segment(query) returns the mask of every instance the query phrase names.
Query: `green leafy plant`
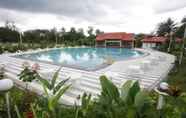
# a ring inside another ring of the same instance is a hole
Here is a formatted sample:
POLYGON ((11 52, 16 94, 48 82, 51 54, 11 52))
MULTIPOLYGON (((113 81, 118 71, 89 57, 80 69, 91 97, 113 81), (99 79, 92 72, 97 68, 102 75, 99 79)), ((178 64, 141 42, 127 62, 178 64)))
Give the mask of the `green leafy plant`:
POLYGON ((80 106, 76 106, 75 104, 75 118, 82 117, 86 118, 87 116, 87 118, 93 113, 90 111, 93 111, 94 102, 92 101, 91 100, 91 94, 87 94, 85 93, 81 96, 80 100, 81 98, 81 105, 80 106))
POLYGON ((46 96, 47 110, 48 111, 49 111, 50 116, 55 117, 56 117, 56 109, 58 105, 59 100, 62 96, 69 88, 72 85, 65 85, 65 83, 69 80, 67 79, 63 80, 59 82, 58 80, 57 82, 57 80, 59 73, 59 72, 61 68, 55 72, 53 78, 51 80, 41 79, 43 78, 38 78, 42 84, 43 86, 44 91, 46 96))
POLYGON ((139 84, 138 81, 127 81, 127 82, 123 84, 123 86, 119 89, 109 80, 104 76, 101 76, 100 79, 102 90, 101 94, 96 104, 96 110, 99 114, 98 115, 99 117, 112 118, 117 118, 125 116, 125 117, 129 118, 138 117, 136 118, 141 118, 156 117, 155 110, 153 106, 152 105, 153 102, 151 101, 150 100, 146 91, 140 90, 139 84))
POLYGON ((29 67, 25 67, 23 71, 18 75, 20 80, 24 81, 25 82, 31 82, 36 79, 40 78, 39 73, 38 75, 37 71, 29 69, 29 67))
MULTIPOLYGON (((70 107, 67 107, 58 103, 60 98, 68 89, 71 86, 64 83, 69 80, 58 81, 58 76, 60 69, 56 72, 51 80, 46 80, 40 77, 39 79, 43 86, 45 93, 45 97, 41 97, 37 100, 30 102, 29 106, 27 104, 26 107, 20 107, 20 103, 24 100, 19 100, 11 105, 15 110, 18 118, 22 118, 25 116, 21 113, 25 111, 22 109, 30 109, 32 113, 34 118, 62 118, 60 117, 69 118, 127 118, 161 118, 159 117, 166 118, 185 118, 186 110, 186 95, 183 93, 178 95, 166 96, 165 99, 165 104, 161 110, 156 109, 158 97, 157 93, 151 92, 146 91, 140 88, 138 81, 134 81, 130 80, 126 82, 119 88, 111 81, 104 76, 100 77, 101 90, 101 94, 96 98, 92 100, 91 95, 85 93, 78 99, 81 99, 81 105, 79 106, 75 105, 70 107)), ((25 99, 23 96, 20 98, 25 99)), ((16 101, 16 98, 12 99, 16 101)), ((2 116, 6 116, 6 114, 2 116)))

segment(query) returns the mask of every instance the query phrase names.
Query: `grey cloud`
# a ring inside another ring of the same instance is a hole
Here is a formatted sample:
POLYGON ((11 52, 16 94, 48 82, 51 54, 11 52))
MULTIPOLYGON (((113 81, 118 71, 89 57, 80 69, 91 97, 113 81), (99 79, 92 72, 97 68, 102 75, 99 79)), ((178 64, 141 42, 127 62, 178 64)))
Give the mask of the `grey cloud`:
POLYGON ((22 14, 20 14, 14 11, 2 9, 0 7, 0 22, 4 22, 8 20, 11 21, 13 21, 19 24, 24 23, 26 22, 27 18, 27 17, 22 14), (19 14, 19 17, 16 15, 19 14))
POLYGON ((0 0, 0 7, 6 9, 11 9, 21 11, 23 11, 35 13, 48 13, 61 15, 69 17, 76 17, 91 18, 95 16, 100 16, 106 14, 106 12, 102 9, 100 4, 96 4, 95 6, 95 0, 0 0))
POLYGON ((186 0, 162 0, 158 2, 154 5, 154 9, 156 13, 164 13, 173 11, 181 9, 186 7, 186 0))
POLYGON ((120 0, 71 0, 0 0, 0 8, 26 12, 35 13, 44 13, 55 14, 60 20, 60 16, 63 17, 67 17, 72 19, 76 22, 82 22, 85 20, 89 22, 91 22, 98 25, 101 24, 109 25, 110 24, 116 25, 117 24, 119 25, 124 23, 128 18, 130 15, 130 11, 134 5, 141 5, 142 3, 137 0, 124 0, 126 1, 120 0), (115 12, 110 12, 113 11, 115 12))

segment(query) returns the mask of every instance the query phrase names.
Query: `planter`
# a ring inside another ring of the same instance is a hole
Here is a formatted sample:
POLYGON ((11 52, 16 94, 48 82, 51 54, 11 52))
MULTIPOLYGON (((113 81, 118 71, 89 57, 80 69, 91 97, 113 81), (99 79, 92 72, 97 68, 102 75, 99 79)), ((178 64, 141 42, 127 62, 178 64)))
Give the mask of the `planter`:
POLYGON ((25 115, 26 113, 26 118, 34 118, 33 112, 26 112, 25 115))

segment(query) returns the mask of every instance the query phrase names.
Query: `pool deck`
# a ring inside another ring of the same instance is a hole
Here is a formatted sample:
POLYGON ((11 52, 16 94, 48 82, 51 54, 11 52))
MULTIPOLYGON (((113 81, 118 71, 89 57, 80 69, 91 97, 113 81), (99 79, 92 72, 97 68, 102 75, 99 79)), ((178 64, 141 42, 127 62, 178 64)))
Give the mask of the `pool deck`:
MULTIPOLYGON (((117 73, 117 76, 113 77, 112 79, 113 83, 117 85, 119 87, 128 80, 139 80, 140 86, 145 89, 150 90, 154 89, 162 80, 166 79, 167 76, 169 72, 173 67, 174 66, 175 56, 165 53, 157 51, 144 49, 135 49, 150 54, 145 56, 137 58, 120 61, 115 62, 111 65, 105 68, 95 71, 88 71, 66 67, 62 67, 62 68, 59 74, 59 79, 63 80, 67 78, 73 73, 79 73, 83 76, 75 83, 76 84, 72 83, 72 87, 62 96, 60 102, 63 104, 69 105, 73 105, 75 103, 81 105, 80 100, 77 99, 78 96, 83 94, 85 92, 92 94, 93 98, 100 94, 101 88, 99 78, 102 75, 104 75, 104 73, 109 72, 117 73), (158 61, 155 65, 151 65, 149 69, 139 73, 132 73, 132 74, 128 72, 128 67, 131 65, 140 65, 142 61, 146 60, 150 60, 155 57, 163 57, 163 59, 158 61)), ((22 70, 22 63, 26 61, 32 64, 36 63, 36 62, 28 60, 13 57, 11 56, 16 54, 2 54, 4 55, 0 55, 0 64, 5 62, 6 66, 5 68, 6 70, 6 76, 14 81, 15 85, 20 88, 25 89, 25 88, 31 91, 35 92, 40 95, 44 94, 42 86, 37 82, 35 81, 30 83, 26 83, 19 80, 17 76, 22 70)), ((59 67, 58 65, 48 64, 50 63, 37 62, 40 66, 41 70, 47 71, 52 70, 52 72, 55 72, 59 67)))

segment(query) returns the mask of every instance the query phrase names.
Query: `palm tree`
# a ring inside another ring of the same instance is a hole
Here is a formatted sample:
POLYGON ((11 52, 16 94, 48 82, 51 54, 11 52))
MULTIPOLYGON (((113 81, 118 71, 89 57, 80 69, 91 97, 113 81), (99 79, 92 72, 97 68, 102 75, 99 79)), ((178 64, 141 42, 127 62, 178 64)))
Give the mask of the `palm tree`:
POLYGON ((170 35, 171 31, 175 31, 176 27, 175 28, 176 23, 170 18, 168 18, 165 22, 161 22, 158 26, 157 32, 156 32, 158 36, 163 36, 167 33, 169 33, 170 35))
POLYGON ((175 25, 177 24, 170 18, 169 17, 166 21, 159 23, 158 28, 156 34, 159 36, 164 36, 168 34, 169 38, 170 38, 169 42, 168 46, 169 44, 167 51, 168 52, 170 52, 170 50, 173 40, 173 35, 176 29, 175 25))
POLYGON ((182 62, 182 60, 185 50, 185 46, 186 32, 186 17, 184 17, 181 22, 183 25, 181 25, 185 27, 184 31, 184 35, 183 38, 181 51, 180 56, 179 64, 183 63, 182 62))

